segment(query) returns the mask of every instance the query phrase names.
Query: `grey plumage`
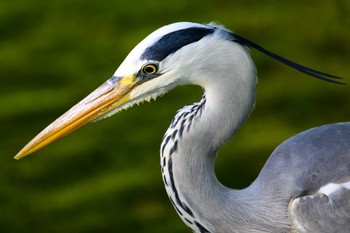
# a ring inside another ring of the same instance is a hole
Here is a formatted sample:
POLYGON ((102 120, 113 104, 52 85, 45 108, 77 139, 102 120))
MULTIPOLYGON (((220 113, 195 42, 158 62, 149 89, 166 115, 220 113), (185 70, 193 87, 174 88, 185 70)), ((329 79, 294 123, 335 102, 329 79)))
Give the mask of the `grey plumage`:
POLYGON ((19 152, 18 159, 42 147, 92 120, 105 117, 144 101, 154 99, 179 85, 192 84, 203 86, 204 94, 200 101, 179 110, 170 125, 163 138, 160 150, 162 176, 168 196, 184 223, 197 233, 263 233, 309 232, 336 233, 350 232, 350 123, 340 123, 322 126, 300 133, 282 143, 271 155, 255 181, 247 188, 240 190, 231 189, 222 185, 215 176, 214 165, 219 148, 230 139, 240 127, 251 112, 255 104, 256 74, 255 66, 248 53, 247 46, 256 49, 273 58, 313 77, 335 83, 340 83, 339 78, 298 64, 273 53, 250 41, 233 33, 218 25, 206 25, 191 23, 176 23, 164 27, 151 34, 132 50, 110 80, 105 83, 44 130, 19 152))

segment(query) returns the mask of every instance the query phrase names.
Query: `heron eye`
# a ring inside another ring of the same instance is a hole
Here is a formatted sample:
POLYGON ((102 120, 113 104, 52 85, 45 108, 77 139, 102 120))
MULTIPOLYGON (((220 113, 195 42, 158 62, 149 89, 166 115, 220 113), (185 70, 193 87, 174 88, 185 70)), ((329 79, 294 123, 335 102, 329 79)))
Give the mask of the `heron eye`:
POLYGON ((159 67, 155 64, 146 64, 142 69, 143 73, 151 75, 149 74, 155 74, 157 72, 158 68, 159 67))

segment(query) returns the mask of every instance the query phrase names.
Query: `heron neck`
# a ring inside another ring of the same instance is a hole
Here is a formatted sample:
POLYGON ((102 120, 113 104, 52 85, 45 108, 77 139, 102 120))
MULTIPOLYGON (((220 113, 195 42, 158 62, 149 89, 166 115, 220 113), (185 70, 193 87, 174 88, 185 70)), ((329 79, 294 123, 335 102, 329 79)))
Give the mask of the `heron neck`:
POLYGON ((232 137, 235 132, 245 120, 253 107, 255 99, 255 83, 249 85, 248 93, 246 88, 241 87, 238 91, 233 91, 229 81, 226 86, 222 82, 220 86, 214 83, 205 88, 205 93, 200 101, 190 106, 187 106, 178 112, 164 137, 161 150, 162 170, 163 178, 168 195, 175 208, 186 224, 196 232, 211 232, 215 229, 211 222, 223 222, 235 221, 226 214, 232 211, 232 203, 234 203, 240 192, 223 186, 217 179, 214 170, 214 165, 217 152, 219 147, 232 137))

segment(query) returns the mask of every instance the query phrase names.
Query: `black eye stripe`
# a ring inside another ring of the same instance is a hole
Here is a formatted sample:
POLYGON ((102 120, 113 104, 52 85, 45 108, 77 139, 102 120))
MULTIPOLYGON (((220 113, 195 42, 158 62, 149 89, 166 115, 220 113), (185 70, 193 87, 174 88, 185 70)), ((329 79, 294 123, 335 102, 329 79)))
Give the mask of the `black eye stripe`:
POLYGON ((193 28, 188 28, 175 31, 165 35, 161 38, 154 44, 146 49, 144 53, 141 56, 141 60, 146 60, 161 61, 171 54, 183 47, 194 42, 198 41, 204 37, 212 33, 216 30, 212 28, 196 27, 191 27, 193 28))

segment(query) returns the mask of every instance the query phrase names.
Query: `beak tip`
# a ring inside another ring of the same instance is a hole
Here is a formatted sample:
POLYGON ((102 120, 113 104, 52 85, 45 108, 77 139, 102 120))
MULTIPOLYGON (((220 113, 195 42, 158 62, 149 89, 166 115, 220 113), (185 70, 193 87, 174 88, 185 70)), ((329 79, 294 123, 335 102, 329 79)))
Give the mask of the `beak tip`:
POLYGON ((20 152, 14 156, 14 159, 17 160, 21 159, 24 155, 20 152))
POLYGON ((24 148, 18 152, 14 157, 15 160, 18 160, 28 155, 29 154, 31 154, 27 152, 29 151, 24 149, 26 148, 24 148))

